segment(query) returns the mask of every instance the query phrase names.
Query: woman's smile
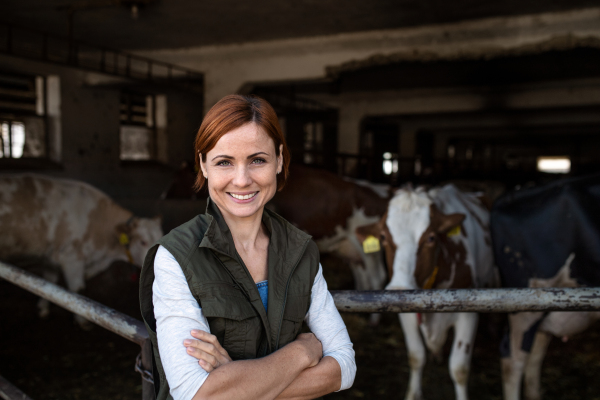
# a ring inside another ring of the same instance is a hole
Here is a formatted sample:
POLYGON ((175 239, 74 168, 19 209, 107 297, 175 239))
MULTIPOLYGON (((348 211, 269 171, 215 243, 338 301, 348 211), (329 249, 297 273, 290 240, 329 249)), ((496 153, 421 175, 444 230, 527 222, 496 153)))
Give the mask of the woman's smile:
POLYGON ((259 192, 255 191, 256 192, 244 193, 238 193, 228 192, 229 195, 237 202, 248 202, 252 201, 259 192))

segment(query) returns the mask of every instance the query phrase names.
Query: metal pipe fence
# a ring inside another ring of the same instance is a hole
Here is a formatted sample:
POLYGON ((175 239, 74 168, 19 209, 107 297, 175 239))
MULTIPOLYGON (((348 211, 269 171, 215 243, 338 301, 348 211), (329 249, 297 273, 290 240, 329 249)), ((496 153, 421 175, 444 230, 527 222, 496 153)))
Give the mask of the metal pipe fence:
MULTIPOLYGON (((600 288, 531 288, 505 289, 463 289, 392 291, 331 291, 336 306, 340 312, 369 313, 404 313, 467 312, 500 313, 530 311, 600 311, 600 288)), ((136 370, 142 374, 142 395, 144 400, 154 399, 154 387, 151 374, 152 366, 151 344, 146 328, 142 322, 78 294, 69 291, 28 272, 0 261, 0 277, 91 321, 141 346, 141 352, 136 363, 136 370)))
POLYGON ((7 400, 31 400, 31 398, 21 391, 7 380, 4 377, 0 376, 0 398, 7 400))
POLYGON ((38 276, 6 263, 0 262, 0 277, 30 292, 56 304, 72 312, 141 346, 141 352, 136 361, 136 370, 142 374, 142 400, 149 400, 154 399, 154 387, 151 377, 146 371, 152 371, 152 363, 151 344, 146 328, 142 322, 83 296, 69 291, 38 276))

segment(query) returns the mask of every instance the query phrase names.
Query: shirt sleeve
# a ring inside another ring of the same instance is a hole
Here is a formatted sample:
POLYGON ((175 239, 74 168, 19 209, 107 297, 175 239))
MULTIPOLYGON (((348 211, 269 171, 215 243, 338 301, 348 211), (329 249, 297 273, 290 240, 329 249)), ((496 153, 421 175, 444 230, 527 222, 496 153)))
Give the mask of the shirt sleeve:
POLYGON ((313 284, 311 298, 311 304, 305 320, 309 328, 322 343, 323 351, 323 356, 329 356, 335 359, 341 367, 341 386, 338 391, 350 388, 353 384, 356 372, 355 353, 346 327, 338 311, 335 306, 333 299, 327 288, 327 284, 323 276, 321 264, 313 284))
POLYGON ((187 339, 193 339, 190 332, 195 329, 211 332, 208 323, 201 309, 190 291, 186 278, 179 264, 169 251, 161 245, 156 254, 154 264, 155 279, 153 283, 153 296, 154 312, 156 320, 158 346, 161 360, 170 389, 170 393, 174 400, 191 400, 207 378, 209 374, 198 364, 198 360, 187 354, 183 341, 187 339))

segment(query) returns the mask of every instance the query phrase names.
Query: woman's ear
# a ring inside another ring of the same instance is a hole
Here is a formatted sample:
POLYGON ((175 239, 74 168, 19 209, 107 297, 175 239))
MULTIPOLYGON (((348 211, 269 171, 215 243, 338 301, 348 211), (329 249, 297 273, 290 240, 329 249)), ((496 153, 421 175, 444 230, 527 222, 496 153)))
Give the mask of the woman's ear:
POLYGON ((283 163, 283 146, 284 145, 280 144, 279 149, 279 155, 277 158, 277 164, 278 162, 277 169, 277 174, 278 174, 282 171, 283 163))
POLYGON ((205 178, 207 178, 206 166, 204 161, 203 160, 202 155, 199 151, 198 153, 199 157, 200 165, 201 170, 204 177, 205 178))

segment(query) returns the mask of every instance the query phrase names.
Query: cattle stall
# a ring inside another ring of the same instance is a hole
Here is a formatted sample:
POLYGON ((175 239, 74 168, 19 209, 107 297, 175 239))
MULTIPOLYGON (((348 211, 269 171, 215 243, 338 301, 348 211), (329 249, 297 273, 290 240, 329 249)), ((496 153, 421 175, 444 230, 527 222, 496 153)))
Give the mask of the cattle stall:
MULTIPOLYGON (((487 312, 500 313, 526 311, 600 311, 600 288, 548 288, 544 289, 472 289, 397 291, 331 291, 338 311, 349 313, 363 313, 367 312, 392 313, 467 312, 487 312)), ((146 330, 142 322, 80 295, 71 292, 19 268, 0 262, 0 277, 32 293, 50 301, 105 328, 140 346, 141 350, 134 363, 135 371, 140 373, 142 380, 142 399, 154 399, 154 383, 152 375, 152 361, 151 344, 146 330)), ((8 400, 24 399, 21 392, 0 376, 0 393, 8 400)))

